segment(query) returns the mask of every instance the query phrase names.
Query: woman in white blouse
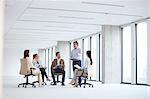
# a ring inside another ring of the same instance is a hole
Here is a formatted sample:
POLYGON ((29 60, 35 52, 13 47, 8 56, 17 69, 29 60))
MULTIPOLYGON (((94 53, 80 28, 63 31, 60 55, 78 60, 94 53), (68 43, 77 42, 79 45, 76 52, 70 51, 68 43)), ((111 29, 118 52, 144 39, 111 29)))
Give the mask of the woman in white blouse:
POLYGON ((93 75, 92 70, 93 72, 92 67, 93 62, 91 56, 91 51, 87 51, 86 54, 87 58, 85 60, 85 67, 87 68, 88 72, 88 78, 91 78, 93 75))
MULTIPOLYGON (((24 59, 27 59, 27 63, 29 68, 33 68, 32 71, 32 74, 36 76, 38 76, 39 86, 43 85, 42 84, 41 79, 41 72, 37 67, 33 66, 33 64, 30 58, 29 57, 29 50, 25 50, 24 53, 24 59)), ((27 71, 30 73, 31 71, 27 71)))
MULTIPOLYGON (((75 86, 77 86, 78 82, 78 76, 77 78, 78 73, 78 69, 85 69, 86 68, 88 72, 88 78, 91 78, 93 73, 92 72, 92 66, 93 62, 91 56, 91 51, 87 51, 86 53, 86 57, 87 56, 85 60, 84 67, 76 69, 75 70, 75 76, 76 74, 75 81, 75 86)), ((77 67, 78 67, 78 66, 77 65, 77 67)))

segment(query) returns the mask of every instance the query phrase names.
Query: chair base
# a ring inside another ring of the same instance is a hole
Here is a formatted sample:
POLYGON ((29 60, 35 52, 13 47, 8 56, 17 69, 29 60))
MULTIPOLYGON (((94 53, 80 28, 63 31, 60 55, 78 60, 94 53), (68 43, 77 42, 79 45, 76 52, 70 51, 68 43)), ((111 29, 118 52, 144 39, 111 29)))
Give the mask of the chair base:
MULTIPOLYGON (((35 81, 31 83, 34 83, 32 84, 39 83, 39 81, 35 81)), ((47 85, 46 81, 45 83, 44 81, 42 85, 47 85)))
POLYGON ((81 83, 80 86, 80 88, 83 84, 85 89, 86 85, 88 85, 88 86, 93 88, 94 87, 93 84, 87 83, 81 83))
POLYGON ((22 83, 18 85, 19 88, 22 84, 22 87, 27 88, 28 85, 30 85, 35 88, 36 88, 35 84, 33 83, 22 83))
POLYGON ((80 84, 79 83, 76 87, 80 86, 81 88, 83 84, 84 88, 85 88, 87 84, 88 86, 93 88, 94 87, 93 84, 89 83, 87 83, 86 77, 84 81, 84 82, 80 84))

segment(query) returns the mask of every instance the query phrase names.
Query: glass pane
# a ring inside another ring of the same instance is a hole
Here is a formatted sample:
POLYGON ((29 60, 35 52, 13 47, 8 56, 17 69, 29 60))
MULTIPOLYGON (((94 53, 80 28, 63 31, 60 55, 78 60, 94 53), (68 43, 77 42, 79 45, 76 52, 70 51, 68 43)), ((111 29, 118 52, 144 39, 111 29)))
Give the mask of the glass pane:
MULTIPOLYGON (((72 60, 70 63, 71 63, 70 67, 71 65, 71 78, 73 78, 73 71, 72 60)), ((73 44, 73 42, 71 42, 71 51, 74 49, 73 44)))
POLYGON ((144 23, 139 23, 137 26, 137 83, 147 84, 146 83, 146 78, 147 74, 146 76, 147 70, 146 72, 147 66, 147 23, 143 22, 144 23))
POLYGON ((131 82, 131 28, 129 25, 128 27, 124 27, 123 30, 123 82, 131 82))
POLYGON ((55 59, 56 57, 55 53, 56 55, 56 47, 53 47, 52 50, 52 59, 55 59))
POLYGON ((49 60, 48 58, 49 63, 48 72, 49 70, 48 75, 51 76, 51 70, 52 58, 52 48, 50 48, 49 51, 49 60))
MULTIPOLYGON (((78 48, 80 48, 81 49, 81 53, 82 53, 82 39, 78 40, 78 48)), ((81 55, 81 57, 82 57, 82 56, 81 55)))
POLYGON ((45 55, 46 53, 45 60, 46 58, 46 62, 45 66, 48 67, 48 49, 46 49, 46 52, 45 55))
POLYGON ((100 81, 102 81, 102 35, 100 35, 100 50, 99 55, 100 53, 99 57, 100 55, 100 81))
MULTIPOLYGON (((86 56, 86 51, 90 50, 90 38, 85 38, 84 41, 84 54, 83 52, 84 56, 84 60, 85 60, 86 56)), ((85 62, 86 61, 84 61, 84 62, 85 62)))
MULTIPOLYGON (((46 49, 45 52, 45 67, 49 68, 48 67, 48 49, 46 49)), ((47 71, 48 73, 48 68, 47 71)))
POLYGON ((96 73, 97 75, 96 70, 97 72, 96 67, 97 66, 96 61, 97 60, 96 57, 97 53, 96 52, 97 47, 96 43, 97 45, 96 35, 94 36, 92 36, 91 43, 92 41, 91 48, 91 52, 92 50, 91 54, 92 53, 93 65, 92 64, 93 68, 92 71, 93 69, 93 75, 92 80, 96 80, 96 73))

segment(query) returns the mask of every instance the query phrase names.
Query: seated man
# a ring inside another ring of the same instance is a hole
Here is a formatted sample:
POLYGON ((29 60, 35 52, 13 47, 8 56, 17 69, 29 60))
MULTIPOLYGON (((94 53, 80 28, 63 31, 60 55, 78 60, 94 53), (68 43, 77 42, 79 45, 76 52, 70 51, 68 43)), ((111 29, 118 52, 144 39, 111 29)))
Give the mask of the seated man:
POLYGON ((64 61, 65 60, 61 59, 60 52, 56 52, 56 59, 53 60, 51 67, 51 72, 53 80, 53 84, 51 85, 56 85, 57 84, 55 78, 55 74, 57 73, 61 73, 62 75, 62 86, 66 85, 64 84, 65 78, 65 72, 64 68, 65 66, 64 61))

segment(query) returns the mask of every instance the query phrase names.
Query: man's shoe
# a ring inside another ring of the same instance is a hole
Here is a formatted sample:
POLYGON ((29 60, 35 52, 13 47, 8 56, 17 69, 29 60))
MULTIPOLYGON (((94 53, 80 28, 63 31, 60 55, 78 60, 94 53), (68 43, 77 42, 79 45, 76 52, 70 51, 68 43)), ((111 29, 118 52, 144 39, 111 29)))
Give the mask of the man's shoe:
POLYGON ((63 84, 62 82, 62 86, 65 86, 64 82, 63 84))

